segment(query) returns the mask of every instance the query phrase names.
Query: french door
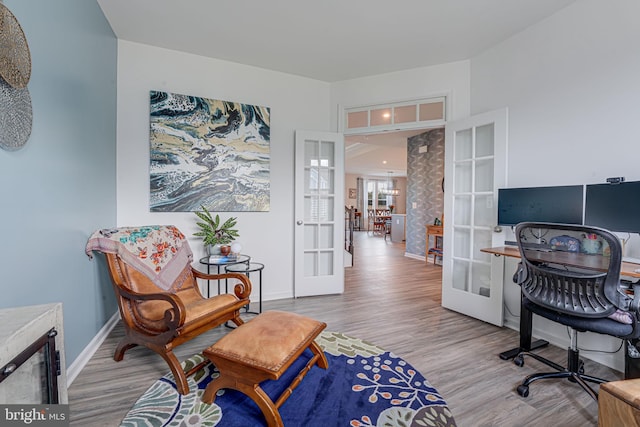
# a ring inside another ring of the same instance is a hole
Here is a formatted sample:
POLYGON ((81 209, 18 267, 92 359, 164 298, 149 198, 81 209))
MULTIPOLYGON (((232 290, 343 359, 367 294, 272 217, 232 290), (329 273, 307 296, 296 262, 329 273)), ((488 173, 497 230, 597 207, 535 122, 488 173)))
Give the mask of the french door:
POLYGON ((503 263, 493 262, 491 255, 480 251, 484 247, 503 246, 503 237, 497 227, 497 189, 506 185, 507 169, 507 110, 503 109, 474 116, 447 124, 445 132, 445 207, 442 306, 499 326, 503 325, 503 263))
POLYGON ((295 213, 294 238, 295 242, 294 255, 294 297, 340 293, 344 292, 344 250, 343 245, 344 225, 344 142, 342 134, 327 132, 296 131, 295 140, 295 213))

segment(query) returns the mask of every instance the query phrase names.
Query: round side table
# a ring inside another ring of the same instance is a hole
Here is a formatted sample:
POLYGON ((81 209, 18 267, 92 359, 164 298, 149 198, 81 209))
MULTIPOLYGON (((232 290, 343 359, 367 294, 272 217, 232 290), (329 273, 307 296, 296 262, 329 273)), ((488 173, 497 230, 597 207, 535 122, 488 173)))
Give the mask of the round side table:
POLYGON ((249 279, 251 273, 258 272, 259 303, 259 311, 255 312, 249 311, 249 307, 247 305, 247 313, 256 314, 262 313, 262 271, 265 267, 264 264, 255 262, 250 262, 246 263, 233 264, 225 266, 225 271, 229 272, 245 274, 249 279))
MULTIPOLYGON (((237 263, 248 264, 251 258, 251 257, 247 255, 240 254, 235 257, 226 257, 208 256, 204 257, 199 260, 200 263, 207 266, 207 274, 211 274, 211 267, 213 266, 217 267, 217 274, 221 274, 221 266, 227 266, 237 264, 237 263)), ((210 296, 210 282, 211 281, 207 280, 207 298, 211 297, 210 296)), ((218 280, 218 294, 220 294, 220 280, 218 280)), ((226 288, 224 292, 229 292, 226 288)))

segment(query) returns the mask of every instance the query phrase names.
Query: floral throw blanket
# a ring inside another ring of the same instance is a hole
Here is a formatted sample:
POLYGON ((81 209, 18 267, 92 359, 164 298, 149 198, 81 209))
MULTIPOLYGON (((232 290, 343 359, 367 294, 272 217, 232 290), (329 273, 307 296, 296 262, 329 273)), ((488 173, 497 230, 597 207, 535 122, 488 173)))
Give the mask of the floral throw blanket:
POLYGON ((174 226, 157 226, 127 227, 97 230, 90 236, 85 249, 87 254, 91 259, 93 251, 117 254, 127 263, 147 276, 159 287, 164 290, 169 290, 184 268, 192 262, 193 254, 184 235, 174 226))

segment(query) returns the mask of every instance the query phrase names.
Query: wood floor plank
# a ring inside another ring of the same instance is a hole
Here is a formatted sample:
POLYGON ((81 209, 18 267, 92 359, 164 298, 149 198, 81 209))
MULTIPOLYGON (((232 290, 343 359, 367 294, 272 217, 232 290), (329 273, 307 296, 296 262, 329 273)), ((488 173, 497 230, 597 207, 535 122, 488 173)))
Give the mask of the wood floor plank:
MULTIPOLYGON (((531 395, 526 399, 516 395, 515 388, 526 375, 548 369, 537 361, 527 359, 524 367, 518 367, 511 362, 499 360, 497 354, 518 344, 518 335, 516 331, 491 325, 441 307, 441 267, 404 256, 405 245, 356 231, 356 253, 354 267, 345 269, 345 294, 264 302, 263 308, 292 311, 325 321, 328 325, 327 330, 339 331, 374 343, 401 356, 419 370, 444 397, 461 427, 494 426, 597 426, 597 405, 578 386, 567 381, 543 381, 531 385, 531 395)), ((117 426, 140 395, 156 380, 170 370, 158 355, 143 348, 130 349, 122 362, 112 361, 113 352, 124 331, 119 323, 69 388, 72 426, 117 426)), ((182 360, 204 349, 229 331, 225 327, 219 327, 178 348, 176 354, 182 360)), ((614 380, 622 378, 622 374, 597 363, 585 360, 585 370, 594 375, 614 380)), ((566 350, 551 346, 538 352, 562 364, 566 361, 566 350)))

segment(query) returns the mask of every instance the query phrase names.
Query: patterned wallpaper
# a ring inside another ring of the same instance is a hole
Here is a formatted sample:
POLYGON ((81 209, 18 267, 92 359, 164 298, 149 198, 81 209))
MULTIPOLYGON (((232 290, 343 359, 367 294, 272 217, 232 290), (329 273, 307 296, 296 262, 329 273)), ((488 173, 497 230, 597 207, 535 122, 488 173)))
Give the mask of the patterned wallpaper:
POLYGON ((408 139, 407 150, 407 206, 406 229, 406 252, 415 255, 425 256, 426 252, 425 233, 425 225, 434 223, 434 218, 441 218, 444 210, 444 195, 442 189, 442 181, 444 177, 444 128, 430 130, 408 139), (427 153, 420 153, 419 148, 427 145, 427 153), (417 208, 411 208, 415 202, 417 208))

